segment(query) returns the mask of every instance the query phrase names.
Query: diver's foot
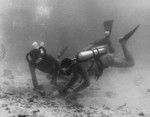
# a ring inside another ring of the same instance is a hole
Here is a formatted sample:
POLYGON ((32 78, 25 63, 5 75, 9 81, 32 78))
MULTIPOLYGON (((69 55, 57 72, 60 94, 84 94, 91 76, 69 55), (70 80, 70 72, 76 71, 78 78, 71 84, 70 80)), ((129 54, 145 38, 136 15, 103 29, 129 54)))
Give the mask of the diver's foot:
POLYGON ((138 25, 132 30, 128 33, 122 38, 121 37, 119 41, 120 43, 121 44, 122 44, 126 42, 130 37, 131 39, 131 37, 139 27, 140 25, 141 24, 138 25))
POLYGON ((128 39, 126 39, 122 37, 119 39, 119 43, 122 45, 125 45, 128 39))
POLYGON ((121 44, 125 44, 130 38, 131 37, 121 37, 119 40, 120 45, 121 44))

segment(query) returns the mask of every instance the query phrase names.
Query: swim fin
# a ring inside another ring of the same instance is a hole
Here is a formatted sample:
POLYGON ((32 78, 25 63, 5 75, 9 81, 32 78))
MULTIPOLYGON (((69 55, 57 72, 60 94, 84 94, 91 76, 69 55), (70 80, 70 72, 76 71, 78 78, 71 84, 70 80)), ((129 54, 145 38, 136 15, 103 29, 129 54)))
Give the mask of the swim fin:
POLYGON ((109 31, 109 37, 111 34, 113 24, 113 20, 106 20, 106 22, 105 20, 103 24, 104 26, 104 31, 109 31))
MULTIPOLYGON (((104 26, 104 31, 108 31, 109 32, 108 39, 110 37, 113 24, 113 20, 106 20, 106 22, 105 20, 103 24, 104 26)), ((104 38, 97 40, 90 43, 91 45, 92 43, 93 47, 103 45, 107 43, 107 40, 104 38)))
POLYGON ((133 30, 126 34, 123 38, 119 40, 119 42, 123 41, 127 41, 135 32, 138 28, 139 28, 140 24, 136 26, 133 30))

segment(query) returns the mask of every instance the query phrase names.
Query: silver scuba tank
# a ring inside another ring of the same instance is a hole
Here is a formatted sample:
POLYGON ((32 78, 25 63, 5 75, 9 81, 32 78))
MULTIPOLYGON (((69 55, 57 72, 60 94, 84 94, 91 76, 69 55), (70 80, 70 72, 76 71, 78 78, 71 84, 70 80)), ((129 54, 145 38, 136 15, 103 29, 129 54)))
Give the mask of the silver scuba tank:
POLYGON ((107 46, 105 45, 100 45, 102 46, 98 46, 89 50, 79 52, 77 56, 77 57, 79 61, 83 61, 93 58, 95 56, 101 56, 103 54, 107 53, 107 46))

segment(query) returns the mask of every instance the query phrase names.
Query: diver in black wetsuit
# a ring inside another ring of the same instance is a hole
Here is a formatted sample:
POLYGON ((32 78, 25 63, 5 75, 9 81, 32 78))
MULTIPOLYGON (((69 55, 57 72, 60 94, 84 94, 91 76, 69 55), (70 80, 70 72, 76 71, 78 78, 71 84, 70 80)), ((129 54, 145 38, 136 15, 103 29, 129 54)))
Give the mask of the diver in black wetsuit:
POLYGON ((34 49, 31 50, 26 56, 27 61, 29 64, 29 66, 32 78, 32 82, 35 89, 38 88, 38 83, 35 72, 35 69, 39 69, 41 71, 49 74, 53 76, 52 77, 51 83, 56 85, 57 84, 56 82, 58 74, 59 67, 59 63, 53 56, 49 55, 46 52, 46 48, 45 50, 44 46, 39 46, 37 42, 35 42, 33 43, 34 49))

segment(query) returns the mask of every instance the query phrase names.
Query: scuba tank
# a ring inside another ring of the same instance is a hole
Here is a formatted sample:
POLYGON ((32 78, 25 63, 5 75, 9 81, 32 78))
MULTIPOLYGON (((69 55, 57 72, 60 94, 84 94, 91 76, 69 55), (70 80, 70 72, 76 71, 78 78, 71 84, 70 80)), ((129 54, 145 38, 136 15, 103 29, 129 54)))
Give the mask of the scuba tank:
POLYGON ((100 56, 106 53, 107 53, 107 46, 105 45, 101 45, 103 46, 98 46, 89 50, 79 52, 77 55, 77 60, 81 61, 85 61, 90 59, 94 57, 100 56))

